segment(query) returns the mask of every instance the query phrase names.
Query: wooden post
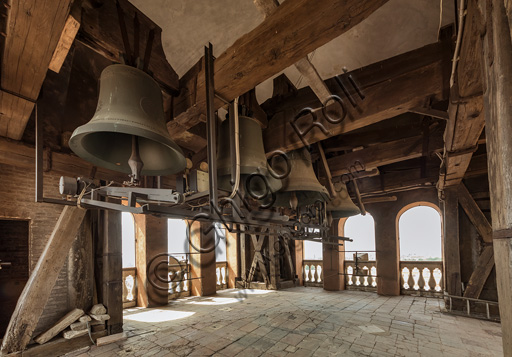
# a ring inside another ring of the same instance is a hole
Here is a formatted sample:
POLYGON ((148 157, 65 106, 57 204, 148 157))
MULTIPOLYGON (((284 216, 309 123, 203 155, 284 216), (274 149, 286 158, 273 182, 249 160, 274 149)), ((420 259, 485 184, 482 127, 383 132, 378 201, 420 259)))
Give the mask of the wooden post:
POLYGON ((449 295, 461 296, 461 281, 460 262, 459 239, 459 230, 458 199, 457 197, 458 187, 447 187, 444 192, 445 196, 443 213, 444 211, 443 228, 443 256, 445 284, 445 290, 449 295))
POLYGON ((226 246, 227 268, 228 280, 227 282, 228 288, 235 288, 236 279, 240 277, 240 268, 239 245, 239 235, 236 233, 231 233, 226 229, 226 246))
POLYGON ((393 204, 381 203, 378 208, 371 212, 375 222, 375 235, 376 257, 377 279, 377 294, 384 295, 395 296, 400 295, 399 245, 397 231, 397 211, 393 204))
POLYGON ((295 247, 295 270, 299 283, 300 286, 302 286, 304 277, 303 276, 303 241, 301 240, 296 240, 294 241, 295 247))
MULTIPOLYGON (((268 252, 269 250, 269 266, 270 284, 270 288, 275 290, 279 289, 280 285, 280 261, 279 257, 280 253, 279 239, 278 236, 272 235, 270 234, 268 237, 269 247, 268 252)), ((271 233, 270 229, 268 233, 271 233)))
POLYGON ((53 288, 56 282, 60 271, 63 266, 76 235, 85 215, 86 211, 75 207, 66 206, 63 210, 55 227, 37 264, 31 274, 28 282, 23 290, 9 324, 2 343, 1 354, 7 354, 24 350, 28 343, 50 296, 53 288))
POLYGON ((503 351, 505 356, 512 357, 512 208, 512 170, 511 166, 512 154, 512 46, 510 20, 507 16, 503 1, 481 2, 487 7, 483 10, 487 28, 483 39, 484 79, 486 83, 484 95, 484 108, 485 112, 491 206, 493 236, 494 254, 502 331, 503 351))
MULTIPOLYGON (((323 290, 334 291, 344 290, 345 287, 344 282, 344 253, 340 252, 340 248, 344 248, 337 245, 338 241, 339 240, 335 239, 327 241, 332 244, 323 244, 323 290)), ((340 219, 334 219, 330 229, 330 235, 335 236, 339 235, 340 219)))
POLYGON ((214 295, 216 292, 216 278, 215 241, 215 229, 208 230, 212 223, 208 222, 201 223, 197 221, 193 221, 189 226, 191 278, 191 294, 195 296, 201 296, 214 295))
POLYGON ((100 215, 104 221, 100 224, 102 237, 102 245, 103 250, 102 255, 103 268, 102 275, 102 293, 101 298, 103 304, 107 309, 110 318, 107 322, 107 331, 109 335, 122 332, 123 318, 122 312, 123 308, 122 298, 123 292, 122 267, 122 260, 121 213, 116 211, 103 211, 100 215))

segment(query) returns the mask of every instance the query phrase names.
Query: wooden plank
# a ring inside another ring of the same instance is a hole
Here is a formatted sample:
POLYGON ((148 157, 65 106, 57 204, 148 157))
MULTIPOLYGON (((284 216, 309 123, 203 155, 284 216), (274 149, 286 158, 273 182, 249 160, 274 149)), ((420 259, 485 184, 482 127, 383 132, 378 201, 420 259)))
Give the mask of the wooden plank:
POLYGON ((84 314, 84 310, 75 308, 64 316, 54 324, 51 328, 37 336, 37 337, 33 340, 39 344, 45 343, 57 335, 62 331, 69 326, 84 314))
MULTIPOLYGON (((30 346, 27 350, 23 351, 23 357, 57 356, 61 356, 73 351, 92 345, 92 343, 89 336, 83 336, 70 340, 62 338, 57 338, 42 345, 35 344, 30 346)), ((92 338, 95 342, 97 338, 105 336, 107 334, 106 330, 101 332, 92 332, 92 338)))
MULTIPOLYGON (((367 148, 331 158, 326 161, 331 170, 332 176, 338 176, 349 173, 350 167, 355 165, 357 161, 366 168, 369 169, 397 162, 419 157, 423 156, 423 148, 422 150, 423 139, 422 135, 409 138, 371 146, 367 148)), ((443 147, 442 138, 440 132, 433 133, 429 141, 429 152, 441 151, 443 147)))
POLYGON ((507 21, 506 12, 502 1, 495 2, 482 2, 485 7, 485 16, 486 30, 483 39, 484 78, 486 90, 484 98, 489 175, 489 183, 491 198, 491 205, 492 223, 494 238, 494 258, 496 266, 496 278, 501 321, 504 357, 512 356, 512 297, 512 169, 510 162, 512 155, 512 91, 512 47, 510 22, 507 21))
MULTIPOLYGON (((302 133, 311 127, 312 119, 311 114, 295 120, 296 116, 306 107, 319 108, 312 111, 317 118, 317 122, 325 127, 326 133, 315 127, 302 137, 310 144, 345 133, 406 113, 412 108, 422 106, 426 98, 431 97, 440 101, 445 95, 445 88, 449 85, 443 75, 445 69, 449 64, 447 58, 449 51, 445 48, 445 44, 441 42, 353 71, 339 77, 344 81, 348 81, 347 76, 351 75, 358 81, 360 89, 364 92, 365 98, 354 108, 344 105, 347 113, 342 121, 334 124, 327 121, 321 109, 321 104, 309 88, 299 90, 297 95, 289 95, 287 99, 281 97, 279 101, 269 100, 261 106, 270 114, 275 113, 263 135, 266 151, 271 152, 278 149, 287 151, 304 146, 303 142, 291 124, 293 121, 302 133)), ((327 81, 332 93, 346 99, 345 95, 333 78, 327 81)), ((334 119, 340 118, 334 115, 334 119)))
POLYGON ((86 211, 75 207, 65 206, 49 239, 20 297, 7 329, 2 344, 1 353, 10 353, 24 350, 28 343, 50 296, 53 288, 56 282, 60 271, 68 255, 70 249, 73 243, 73 238, 77 233, 86 211))
POLYGON ((62 66, 66 58, 73 43, 77 33, 80 27, 81 7, 75 4, 72 9, 70 14, 67 19, 57 45, 54 52, 49 65, 49 69, 57 73, 59 73, 62 66))
POLYGON ((462 182, 458 187, 458 196, 459 202, 462 207, 477 230, 482 238, 486 243, 492 243, 492 228, 487 219, 480 209, 467 189, 462 182))
MULTIPOLYGON (((320 2, 313 0, 296 0, 285 2, 253 30, 241 37, 223 53, 216 58, 214 79, 216 92, 224 99, 231 100, 253 88, 273 75, 285 69, 314 50, 346 32, 365 19, 388 0, 370 0, 362 2, 355 0, 327 0, 320 2)), ((180 87, 186 88, 175 101, 175 118, 172 123, 187 130, 199 122, 198 116, 205 110, 204 81, 204 70, 201 65, 196 65, 188 77, 187 84, 180 80, 180 87)), ((182 133, 170 129, 171 137, 176 138, 182 133)), ((225 104, 217 98, 215 102, 216 110, 225 104)))
POLYGON ((483 250, 478 260, 474 271, 471 276, 464 292, 464 297, 473 298, 478 299, 489 276, 494 266, 494 261, 493 246, 486 246, 483 250))
POLYGON ((0 136, 2 136, 17 140, 21 139, 27 122, 35 106, 34 102, 9 93, 4 91, 0 90, 0 136))
MULTIPOLYGON (((2 90, 33 102, 36 100, 46 75, 48 67, 69 13, 72 0, 39 1, 24 0, 15 1, 11 4, 1 68, 2 90)), ((3 114, 0 120, 0 126, 9 130, 0 130, 0 134, 17 140, 21 139, 22 135, 31 113, 31 105, 27 103, 21 103, 11 98, 5 98, 3 93, 1 101, 3 114)))

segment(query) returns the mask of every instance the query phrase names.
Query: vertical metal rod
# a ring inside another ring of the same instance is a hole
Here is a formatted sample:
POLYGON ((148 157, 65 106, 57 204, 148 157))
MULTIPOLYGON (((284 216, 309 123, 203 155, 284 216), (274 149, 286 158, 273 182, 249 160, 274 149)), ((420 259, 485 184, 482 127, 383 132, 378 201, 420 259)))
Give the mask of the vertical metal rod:
POLYGON ((490 304, 486 303, 486 310, 487 318, 490 319, 490 314, 489 305, 490 304))
POLYGON ((214 70, 213 47, 210 42, 208 47, 205 46, 205 72, 206 94, 206 110, 207 132, 207 154, 209 170, 209 187, 210 209, 210 213, 214 214, 215 212, 214 205, 217 205, 218 198, 217 187, 217 174, 216 151, 217 146, 216 143, 216 120, 214 112, 214 70))
POLYGON ((43 202, 43 137, 42 126, 38 118, 38 106, 36 102, 35 107, 35 146, 36 150, 35 157, 35 170, 36 168, 35 177, 35 202, 43 202))
POLYGON ((470 301, 468 300, 466 300, 467 304, 467 315, 470 316, 470 301))
POLYGON ((236 157, 235 126, 235 120, 234 116, 235 116, 234 102, 231 102, 229 106, 229 123, 230 145, 230 151, 231 173, 231 185, 234 186, 236 179, 236 157))

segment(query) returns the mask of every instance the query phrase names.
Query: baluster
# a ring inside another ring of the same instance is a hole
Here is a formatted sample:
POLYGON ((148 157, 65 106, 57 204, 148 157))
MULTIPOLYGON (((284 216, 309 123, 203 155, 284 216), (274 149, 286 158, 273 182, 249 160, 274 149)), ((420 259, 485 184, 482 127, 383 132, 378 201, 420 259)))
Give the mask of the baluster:
POLYGON ((221 268, 222 281, 222 285, 225 285, 226 283, 226 268, 224 267, 221 268))
POLYGON ((420 272, 418 268, 416 267, 415 266, 412 270, 412 274, 411 274, 413 278, 414 283, 413 285, 413 289, 415 290, 419 290, 420 288, 419 284, 418 284, 420 277, 420 272))
POLYGON ((220 270, 218 266, 216 269, 216 285, 219 286, 220 284, 220 270))
POLYGON ((438 292, 442 290, 441 285, 442 273, 441 269, 437 268, 435 268, 433 272, 433 274, 435 285, 434 290, 438 292))
POLYGON ((317 268, 317 281, 318 283, 322 282, 323 277, 322 276, 322 272, 323 270, 321 265, 318 265, 317 268))
POLYGON ((372 281, 372 287, 376 287, 377 285, 376 279, 377 271, 377 270, 375 266, 376 265, 372 266, 371 271, 372 279, 371 277, 372 281))
POLYGON ((353 279, 353 267, 349 265, 347 268, 348 284, 348 285, 352 285, 354 284, 353 279))
POLYGON ((431 289, 430 284, 431 277, 431 273, 429 268, 425 267, 422 272, 422 275, 424 282, 423 290, 428 291, 431 289))
POLYGON ((406 267, 405 266, 402 270, 403 285, 402 285, 404 289, 408 290, 409 289, 410 289, 409 279, 410 277, 410 270, 406 267))
POLYGON ((316 282, 316 269, 314 264, 313 264, 311 265, 310 266, 310 272, 312 272, 312 278, 311 282, 316 282))
POLYGON ((188 288, 189 286, 188 275, 189 274, 185 273, 183 275, 183 285, 184 291, 188 291, 189 290, 188 288))
POLYGON ((134 286, 134 278, 131 274, 127 276, 125 280, 125 285, 127 290, 127 294, 126 299, 129 301, 133 301, 134 299, 134 295, 132 294, 134 286))

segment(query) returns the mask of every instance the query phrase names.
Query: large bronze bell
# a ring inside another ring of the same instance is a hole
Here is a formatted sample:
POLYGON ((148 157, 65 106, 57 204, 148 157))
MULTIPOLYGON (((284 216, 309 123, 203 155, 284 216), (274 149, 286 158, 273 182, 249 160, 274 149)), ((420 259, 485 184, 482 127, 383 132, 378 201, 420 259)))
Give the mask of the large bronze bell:
POLYGON ((186 165, 186 160, 179 146, 173 142, 167 130, 163 109, 162 95, 159 85, 146 73, 136 68, 124 65, 116 64, 105 68, 101 75, 98 105, 94 116, 88 123, 77 128, 73 133, 69 142, 70 148, 79 156, 97 166, 125 173, 133 172, 128 162, 131 156, 140 159, 138 165, 142 165, 141 174, 153 176, 173 174, 183 170, 186 165), (133 148, 135 155, 131 155, 133 148))
POLYGON ((341 182, 336 190, 336 194, 332 199, 328 201, 326 209, 331 214, 333 219, 338 219, 352 216, 357 215, 361 213, 359 208, 354 204, 349 195, 345 183, 341 182))
MULTIPOLYGON (((306 148, 302 148, 288 153, 288 163, 290 167, 289 175, 283 180, 283 188, 277 193, 277 197, 274 206, 279 207, 296 208, 316 203, 318 201, 324 202, 329 198, 328 193, 325 187, 321 185, 314 173, 311 157, 309 152, 306 148)), ((280 169, 275 165, 279 172, 283 172, 286 170, 280 169)))
MULTIPOLYGON (((278 191, 282 186, 281 181, 273 177, 268 170, 263 141, 261 125, 253 118, 246 116, 238 115, 239 129, 240 169, 240 188, 242 191, 246 189, 252 192, 245 192, 255 197, 260 197, 271 193, 266 190, 273 192, 278 191), (246 180, 250 177, 249 187, 246 186, 246 180)), ((217 154, 217 168, 219 179, 219 188, 229 191, 232 191, 231 178, 230 144, 229 120, 224 120, 220 126, 218 142, 219 144, 217 154)))

